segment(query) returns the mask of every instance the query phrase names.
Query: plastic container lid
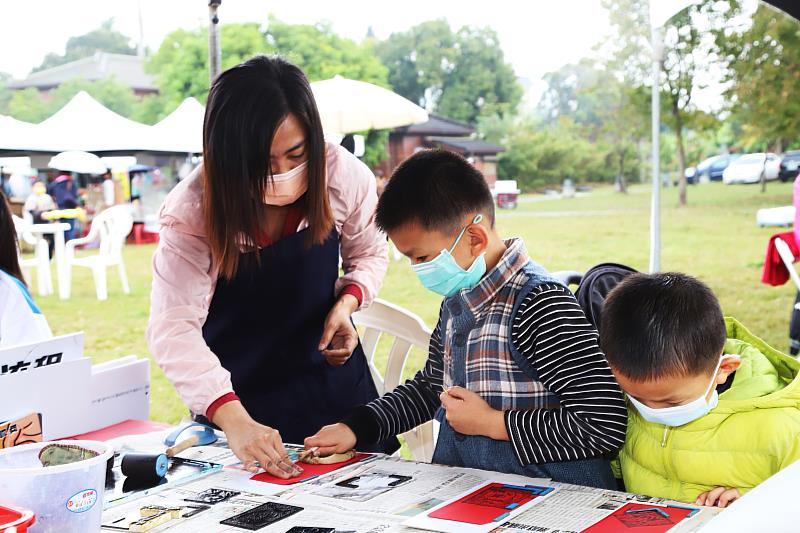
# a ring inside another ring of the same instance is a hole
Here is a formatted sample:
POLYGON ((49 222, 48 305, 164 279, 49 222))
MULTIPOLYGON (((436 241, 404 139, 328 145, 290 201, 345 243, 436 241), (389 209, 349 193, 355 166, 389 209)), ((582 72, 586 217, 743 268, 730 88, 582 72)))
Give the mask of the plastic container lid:
POLYGON ((35 516, 33 512, 29 510, 18 508, 14 508, 0 505, 0 533, 4 532, 10 528, 15 528, 14 531, 24 531, 27 527, 32 525, 35 521, 35 516))

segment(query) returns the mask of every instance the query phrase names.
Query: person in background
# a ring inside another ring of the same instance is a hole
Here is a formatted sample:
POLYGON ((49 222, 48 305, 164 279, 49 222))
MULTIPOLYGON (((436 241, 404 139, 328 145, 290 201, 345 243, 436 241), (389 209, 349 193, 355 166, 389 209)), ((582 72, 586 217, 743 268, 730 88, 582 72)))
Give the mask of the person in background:
POLYGON ((44 316, 34 302, 24 280, 18 258, 18 250, 17 235, 12 216, 5 195, 0 194, 0 347, 4 347, 46 339, 53 336, 44 316))
POLYGON ((41 182, 36 182, 33 186, 31 192, 26 199, 23 208, 24 212, 29 213, 34 223, 43 223, 42 213, 54 210, 58 208, 52 197, 47 193, 45 184, 41 182))
POLYGON ((353 134, 347 134, 341 139, 340 145, 352 154, 356 153, 355 152, 355 140, 353 134))
MULTIPOLYGON (((25 201, 23 208, 24 213, 29 215, 33 223, 48 223, 42 217, 43 213, 57 209, 57 205, 51 196, 46 192, 46 185, 42 182, 37 182, 32 186, 32 191, 25 201)), ((49 249, 50 257, 53 257, 54 243, 54 238, 53 234, 44 234, 44 238, 47 240, 49 249)))
MULTIPOLYGON (((48 192, 54 199, 59 209, 73 209, 79 206, 77 190, 73 179, 71 175, 67 173, 61 173, 51 184, 48 192)), ((74 239, 77 222, 76 218, 62 218, 60 222, 68 223, 70 228, 64 235, 66 240, 74 239)))
POLYGON ((10 178, 8 183, 10 190, 9 198, 12 198, 20 200, 27 198, 31 191, 31 179, 27 176, 21 173, 13 173, 10 178))
POLYGON ((103 175, 102 189, 104 205, 106 208, 115 205, 115 188, 113 179, 111 171, 107 170, 103 175))

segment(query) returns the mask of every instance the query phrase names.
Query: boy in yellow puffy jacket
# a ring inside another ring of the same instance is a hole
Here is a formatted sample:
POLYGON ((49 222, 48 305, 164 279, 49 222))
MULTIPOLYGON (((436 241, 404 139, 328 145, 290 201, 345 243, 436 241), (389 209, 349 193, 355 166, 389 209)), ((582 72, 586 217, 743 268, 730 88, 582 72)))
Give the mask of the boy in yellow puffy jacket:
POLYGON ((800 457, 800 362, 769 347, 733 319, 724 319, 717 298, 704 283, 680 273, 634 274, 625 279, 608 295, 602 311, 600 344, 617 379, 629 401, 629 417, 626 441, 619 458, 627 491, 704 505, 726 506, 752 488, 800 457))

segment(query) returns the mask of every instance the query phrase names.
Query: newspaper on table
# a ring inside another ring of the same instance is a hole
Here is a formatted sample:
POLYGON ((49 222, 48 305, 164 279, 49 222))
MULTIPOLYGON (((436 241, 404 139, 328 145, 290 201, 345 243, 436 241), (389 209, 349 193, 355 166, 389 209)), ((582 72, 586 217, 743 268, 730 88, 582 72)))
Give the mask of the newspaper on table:
POLYGON ((550 482, 556 490, 530 509, 511 520, 500 524, 492 533, 578 533, 593 525, 627 504, 634 503, 661 505, 675 505, 700 509, 700 511, 671 529, 669 533, 688 533, 698 531, 722 510, 716 508, 702 507, 664 499, 609 490, 550 482))
MULTIPOLYGON (((103 515, 103 531, 131 531, 130 524, 141 519, 144 508, 182 509, 180 517, 172 518, 148 531, 176 533, 207 533, 245 530, 220 523, 266 504, 303 509, 257 530, 269 533, 284 533, 295 527, 332 529, 338 533, 419 533, 419 529, 409 528, 406 523, 413 517, 420 517, 446 502, 453 501, 488 482, 553 487, 553 491, 537 499, 529 509, 493 526, 494 533, 555 533, 580 532, 630 503, 664 505, 677 502, 614 491, 556 483, 548 480, 486 471, 407 461, 399 458, 377 455, 324 476, 291 486, 282 486, 250 480, 252 474, 244 470, 227 447, 224 438, 213 445, 190 448, 179 456, 227 465, 224 469, 176 486, 169 484, 157 491, 106 509, 103 515), (230 492, 230 496, 212 504, 204 501, 224 496, 230 492)), ((141 451, 163 449, 164 432, 138 437, 126 437, 117 441, 121 447, 141 451)), ((700 507, 700 511, 671 530, 675 533, 696 532, 720 510, 700 507)))

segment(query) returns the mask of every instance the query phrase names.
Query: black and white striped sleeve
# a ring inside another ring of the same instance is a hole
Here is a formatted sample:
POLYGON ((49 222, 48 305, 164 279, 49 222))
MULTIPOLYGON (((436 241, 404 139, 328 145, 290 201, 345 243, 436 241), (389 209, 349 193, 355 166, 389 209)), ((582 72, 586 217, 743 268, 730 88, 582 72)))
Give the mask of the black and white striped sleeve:
POLYGON ((553 409, 512 410, 505 413, 506 427, 515 452, 521 464, 536 464, 589 458, 616 451, 622 446, 626 433, 627 413, 623 395, 598 344, 598 333, 587 321, 573 294, 565 287, 554 283, 537 286, 524 300, 520 306, 512 328, 512 341, 521 354, 529 359, 545 387, 559 396, 561 407, 553 409))
POLYGON ((432 419, 441 402, 439 396, 443 390, 443 348, 441 340, 441 323, 437 323, 430 340, 428 359, 424 367, 413 378, 398 386, 390 392, 364 406, 357 407, 343 422, 353 430, 359 444, 373 444, 410 430, 432 419))

